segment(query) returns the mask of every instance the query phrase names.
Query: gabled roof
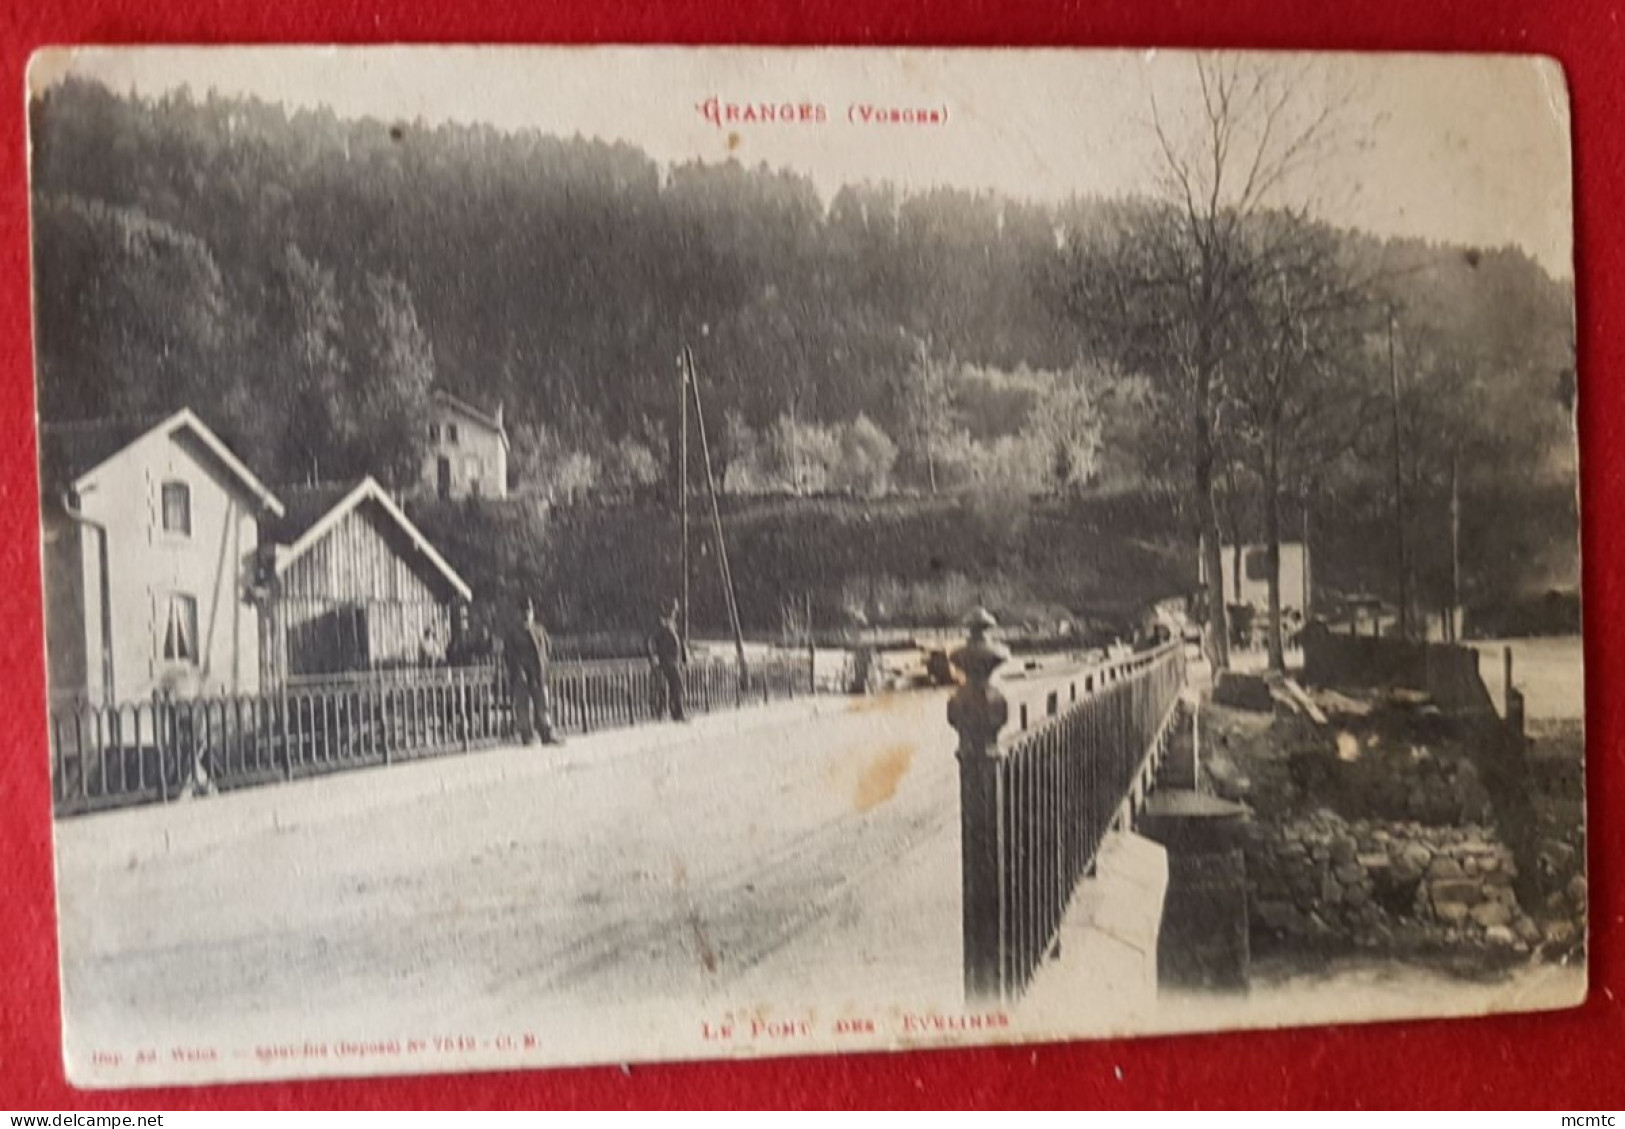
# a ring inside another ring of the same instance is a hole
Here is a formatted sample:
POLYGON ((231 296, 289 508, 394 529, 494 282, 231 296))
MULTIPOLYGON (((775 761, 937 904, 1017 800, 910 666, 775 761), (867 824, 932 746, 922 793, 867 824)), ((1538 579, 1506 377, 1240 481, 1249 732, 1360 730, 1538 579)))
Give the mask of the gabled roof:
POLYGON ((155 421, 152 417, 124 417, 60 423, 40 424, 41 482, 45 490, 55 492, 81 488, 84 481, 128 447, 155 434, 188 433, 208 451, 240 485, 274 516, 283 514, 283 504, 190 409, 182 409, 155 421))
POLYGON ((358 484, 356 480, 292 485, 282 483, 276 488, 284 506, 283 514, 260 523, 259 542, 263 545, 290 546, 355 490, 358 484))
POLYGON ((505 444, 509 441, 504 424, 498 417, 480 410, 448 392, 436 389, 433 394, 433 401, 497 433, 505 444))
POLYGON ((290 505, 280 521, 267 524, 262 530, 262 543, 276 543, 275 570, 279 576, 330 532, 347 515, 369 501, 375 503, 414 548, 464 601, 472 600, 472 592, 468 585, 389 496, 376 480, 369 476, 348 488, 329 485, 285 490, 290 505))

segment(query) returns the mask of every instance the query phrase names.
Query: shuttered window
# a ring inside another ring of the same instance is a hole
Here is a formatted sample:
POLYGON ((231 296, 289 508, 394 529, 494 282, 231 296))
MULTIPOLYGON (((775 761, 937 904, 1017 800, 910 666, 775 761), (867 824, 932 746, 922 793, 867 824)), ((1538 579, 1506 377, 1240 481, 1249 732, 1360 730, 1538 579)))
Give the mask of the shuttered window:
POLYGON ((162 648, 163 657, 166 661, 196 665, 199 657, 197 638, 197 603, 195 597, 179 593, 169 595, 162 648))

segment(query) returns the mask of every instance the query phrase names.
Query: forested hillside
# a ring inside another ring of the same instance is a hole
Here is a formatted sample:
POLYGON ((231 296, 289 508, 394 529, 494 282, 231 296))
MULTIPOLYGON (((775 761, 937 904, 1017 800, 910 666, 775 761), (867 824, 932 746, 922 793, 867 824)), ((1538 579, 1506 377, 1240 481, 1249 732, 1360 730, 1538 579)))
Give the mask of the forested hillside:
MULTIPOLYGON (((1107 490, 1165 497, 1187 440, 1172 379, 1141 341, 1108 348, 1100 331, 1101 265, 1128 262, 1164 214, 1156 200, 1041 203, 947 189, 909 194, 887 184, 848 185, 827 201, 798 173, 735 164, 662 166, 629 145, 462 125, 361 120, 219 96, 140 99, 70 80, 31 104, 39 407, 47 422, 193 407, 273 483, 369 474, 405 486, 416 464, 426 398, 435 386, 507 413, 520 489, 558 499, 635 494, 659 504, 673 477, 677 353, 690 345, 700 367, 715 463, 723 492, 839 493, 900 501, 942 494, 1057 498, 1107 490)), ((1289 439, 1318 453, 1293 462, 1274 490, 1339 518, 1337 535, 1383 577, 1381 531, 1392 509, 1393 383, 1399 386, 1400 451, 1419 571, 1437 591, 1439 537, 1450 471, 1499 521, 1468 515, 1466 551, 1475 595, 1577 581, 1572 560, 1526 549, 1573 541, 1573 510, 1518 486, 1534 479, 1572 491, 1572 292, 1517 250, 1427 246, 1317 228, 1315 234, 1360 293, 1359 321, 1341 325, 1335 403, 1289 439)), ((1222 527, 1249 539, 1260 536, 1259 429, 1243 417, 1249 361, 1237 359, 1219 421, 1236 439, 1221 451, 1216 484, 1222 527)), ((1174 545, 1194 542, 1190 524, 1155 534, 1174 545)), ((1065 604, 1072 595, 1050 587, 1035 596, 1065 604)), ((1048 561, 1000 565, 1053 573, 1048 561)))

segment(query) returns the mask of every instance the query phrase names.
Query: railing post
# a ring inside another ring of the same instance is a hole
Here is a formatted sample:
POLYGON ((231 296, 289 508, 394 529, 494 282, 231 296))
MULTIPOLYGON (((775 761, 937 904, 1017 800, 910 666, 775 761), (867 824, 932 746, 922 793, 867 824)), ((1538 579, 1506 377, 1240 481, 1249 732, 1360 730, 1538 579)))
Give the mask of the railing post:
POLYGON ((998 734, 1008 719, 1008 702, 990 682, 993 671, 1009 657, 1003 648, 986 640, 987 629, 995 625, 989 613, 979 607, 967 621, 971 634, 969 642, 950 657, 967 678, 948 702, 947 716, 959 739, 956 753, 960 778, 962 865, 962 930, 964 949, 964 989, 967 1003, 1002 1000, 1007 992, 1004 945, 1009 906, 1006 889, 1003 763, 999 756, 998 734))
POLYGON ((384 712, 384 737, 382 753, 382 763, 387 766, 393 762, 395 750, 394 746, 400 735, 400 714, 398 707, 404 696, 395 686, 385 686, 382 692, 382 697, 384 712))
POLYGON ((294 762, 290 721, 289 699, 285 688, 279 686, 277 690, 275 718, 276 725, 280 733, 280 745, 282 757, 284 780, 291 781, 294 775, 294 762))
POLYGON ((472 740, 472 689, 465 669, 456 669, 453 673, 453 688, 454 702, 452 714, 461 749, 466 752, 470 749, 472 740))
POLYGON ((158 763, 158 780, 160 802, 169 801, 168 762, 172 759, 179 763, 178 743, 173 740, 173 716, 167 708, 163 697, 155 691, 153 696, 155 749, 158 763), (173 759, 170 754, 171 745, 174 747, 173 759))
POLYGON ((1508 728, 1517 736, 1521 738, 1525 732, 1525 706, 1523 693, 1514 686, 1514 660, 1512 646, 1503 646, 1504 718, 1508 728))

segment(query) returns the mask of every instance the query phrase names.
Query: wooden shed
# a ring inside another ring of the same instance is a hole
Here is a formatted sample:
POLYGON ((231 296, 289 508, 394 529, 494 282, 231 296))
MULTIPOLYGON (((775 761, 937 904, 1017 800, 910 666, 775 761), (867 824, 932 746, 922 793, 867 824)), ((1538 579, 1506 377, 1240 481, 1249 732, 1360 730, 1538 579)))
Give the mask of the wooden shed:
POLYGON ((356 672, 405 668, 443 657, 456 603, 472 599, 469 587, 375 480, 369 477, 351 487, 288 488, 283 494, 285 516, 268 524, 263 533, 262 680, 269 685, 356 672))

